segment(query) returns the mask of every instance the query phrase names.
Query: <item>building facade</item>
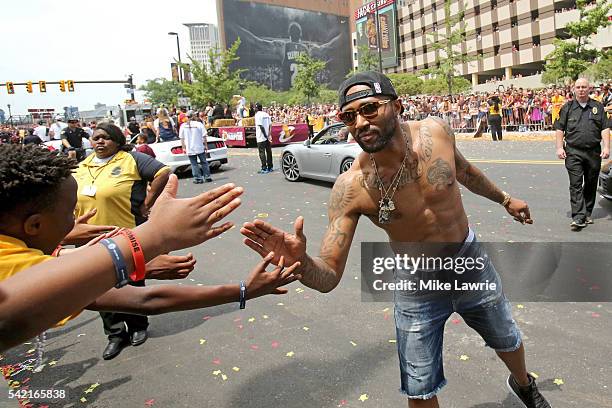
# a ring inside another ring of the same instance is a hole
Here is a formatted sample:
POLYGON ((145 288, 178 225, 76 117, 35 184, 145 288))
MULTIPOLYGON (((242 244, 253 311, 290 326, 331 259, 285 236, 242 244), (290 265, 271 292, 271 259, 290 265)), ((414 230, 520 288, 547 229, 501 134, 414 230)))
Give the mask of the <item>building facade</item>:
POLYGON ((219 48, 219 36, 217 26, 213 24, 203 23, 190 23, 188 24, 184 24, 189 30, 189 34, 191 53, 191 57, 195 60, 201 63, 208 68, 210 67, 209 52, 212 49, 219 48))
MULTIPOLYGON (((467 32, 458 50, 475 58, 470 62, 456 66, 457 73, 471 80, 475 87, 490 82, 508 81, 523 82, 527 86, 541 86, 541 76, 547 55, 554 50, 553 39, 566 37, 563 29, 568 23, 579 19, 579 13, 573 0, 452 0, 451 5, 451 16, 456 16, 461 9, 465 14, 460 26, 467 32)), ((436 67, 437 53, 431 45, 438 40, 438 33, 445 28, 444 0, 397 0, 398 11, 399 65, 384 71, 389 72, 399 72, 419 74, 423 69, 436 67)), ((603 48, 612 47, 612 28, 601 30, 592 40, 593 47, 603 48)), ((352 6, 354 10, 369 2, 354 0, 352 6)))

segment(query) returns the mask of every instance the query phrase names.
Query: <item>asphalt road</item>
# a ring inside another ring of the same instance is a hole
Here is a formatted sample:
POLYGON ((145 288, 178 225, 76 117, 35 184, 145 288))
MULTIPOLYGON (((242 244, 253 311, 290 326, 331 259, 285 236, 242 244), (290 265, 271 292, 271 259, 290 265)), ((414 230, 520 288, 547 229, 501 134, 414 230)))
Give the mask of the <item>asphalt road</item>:
MULTIPOLYGON (((338 288, 326 295, 293 283, 288 295, 266 297, 247 302, 247 309, 241 312, 236 304, 150 317, 150 338, 143 346, 126 348, 115 360, 105 361, 100 357, 106 341, 98 314, 86 311, 64 328, 49 332, 45 356, 46 364, 41 374, 25 371, 9 378, 33 389, 61 388, 67 391, 68 399, 53 402, 35 403, 33 407, 247 407, 251 408, 354 407, 406 407, 406 399, 398 392, 399 378, 392 304, 360 301, 360 241, 385 241, 385 236, 366 219, 361 219, 343 280, 338 288)), ((514 222, 501 207, 464 190, 463 196, 470 223, 481 241, 610 242, 612 204, 599 199, 594 212, 595 224, 578 233, 570 231, 568 180, 564 167, 555 158, 552 142, 521 142, 459 141, 460 150, 504 190, 529 202, 535 224, 527 227, 514 222)), ((529 371, 537 373, 539 386, 554 407, 612 407, 611 372, 612 303, 527 303, 513 303, 513 313, 523 333, 529 371)), ((189 177, 180 180, 179 195, 191 197, 204 189, 231 181, 246 188, 242 206, 229 218, 237 224, 258 217, 290 230, 295 217, 304 215, 309 252, 315 254, 327 224, 326 205, 332 185, 318 182, 287 183, 279 171, 265 176, 256 174, 259 161, 255 150, 231 149, 229 164, 213 174, 214 184, 194 185, 189 177)), ((447 321, 444 345, 445 374, 449 383, 438 396, 443 407, 472 408, 518 407, 505 389, 506 368, 457 314, 447 321)), ((236 282, 245 276, 260 258, 243 244, 237 227, 221 237, 191 249, 198 261, 195 271, 181 285, 197 285, 236 282)), ((22 345, 3 355, 0 365, 27 361, 32 344, 22 345)), ((18 407, 16 400, 10 400, 0 391, 0 407, 18 407)))

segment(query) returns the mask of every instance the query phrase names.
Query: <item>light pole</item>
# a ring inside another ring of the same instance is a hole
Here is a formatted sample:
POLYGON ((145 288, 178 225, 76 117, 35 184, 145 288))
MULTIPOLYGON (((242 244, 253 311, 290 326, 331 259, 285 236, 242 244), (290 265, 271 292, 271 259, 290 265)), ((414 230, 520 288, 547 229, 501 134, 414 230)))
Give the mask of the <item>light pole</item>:
POLYGON ((13 126, 12 117, 11 109, 11 105, 9 104, 7 104, 7 105, 9 112, 9 122, 11 127, 13 126))
POLYGON ((178 66, 179 78, 179 82, 182 83, 183 81, 182 68, 180 64, 181 64, 181 59, 180 46, 179 37, 178 33, 174 32, 168 32, 168 35, 172 35, 176 36, 177 46, 178 56, 179 68, 178 66))

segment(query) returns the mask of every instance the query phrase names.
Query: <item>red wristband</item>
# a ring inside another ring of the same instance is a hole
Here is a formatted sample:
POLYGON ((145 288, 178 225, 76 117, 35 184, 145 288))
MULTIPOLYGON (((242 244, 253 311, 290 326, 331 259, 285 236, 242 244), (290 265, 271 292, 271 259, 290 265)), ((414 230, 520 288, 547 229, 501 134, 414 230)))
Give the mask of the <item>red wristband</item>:
POLYGON ((135 269, 129 276, 131 281, 140 281, 145 279, 146 268, 144 254, 141 246, 139 242, 131 229, 123 228, 120 233, 128 238, 134 262, 135 269))
POLYGON ((64 248, 60 245, 59 244, 53 252, 52 252, 51 256, 56 257, 60 254, 58 253, 64 248))

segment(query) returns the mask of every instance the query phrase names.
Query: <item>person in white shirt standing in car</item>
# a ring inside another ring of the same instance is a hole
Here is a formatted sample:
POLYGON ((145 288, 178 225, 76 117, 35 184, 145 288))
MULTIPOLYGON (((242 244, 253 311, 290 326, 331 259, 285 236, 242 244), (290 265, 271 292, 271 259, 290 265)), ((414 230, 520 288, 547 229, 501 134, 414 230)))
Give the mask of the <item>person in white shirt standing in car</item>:
POLYGON ((50 126, 49 131, 49 136, 50 140, 60 140, 61 138, 61 134, 64 129, 68 127, 68 125, 64 122, 62 117, 58 114, 55 118, 55 122, 50 126))
POLYGON ((270 116, 267 112, 264 112, 261 104, 257 103, 255 106, 256 113, 255 114, 256 140, 259 152, 259 156, 261 161, 261 170, 258 171, 259 174, 266 174, 273 171, 273 166, 271 144, 271 130, 272 122, 270 116))
POLYGON ((39 137, 42 141, 42 142, 46 142, 50 141, 50 138, 47 133, 48 133, 47 127, 45 126, 45 122, 41 119, 38 123, 39 127, 38 125, 34 130, 34 135, 39 137))
POLYGON ((206 159, 206 130, 203 124, 198 121, 197 113, 190 111, 188 113, 189 120, 180 127, 179 136, 183 150, 189 158, 191 164, 192 172, 194 179, 193 184, 202 184, 204 181, 209 182, 213 181, 210 175, 210 171, 208 163, 206 159))

